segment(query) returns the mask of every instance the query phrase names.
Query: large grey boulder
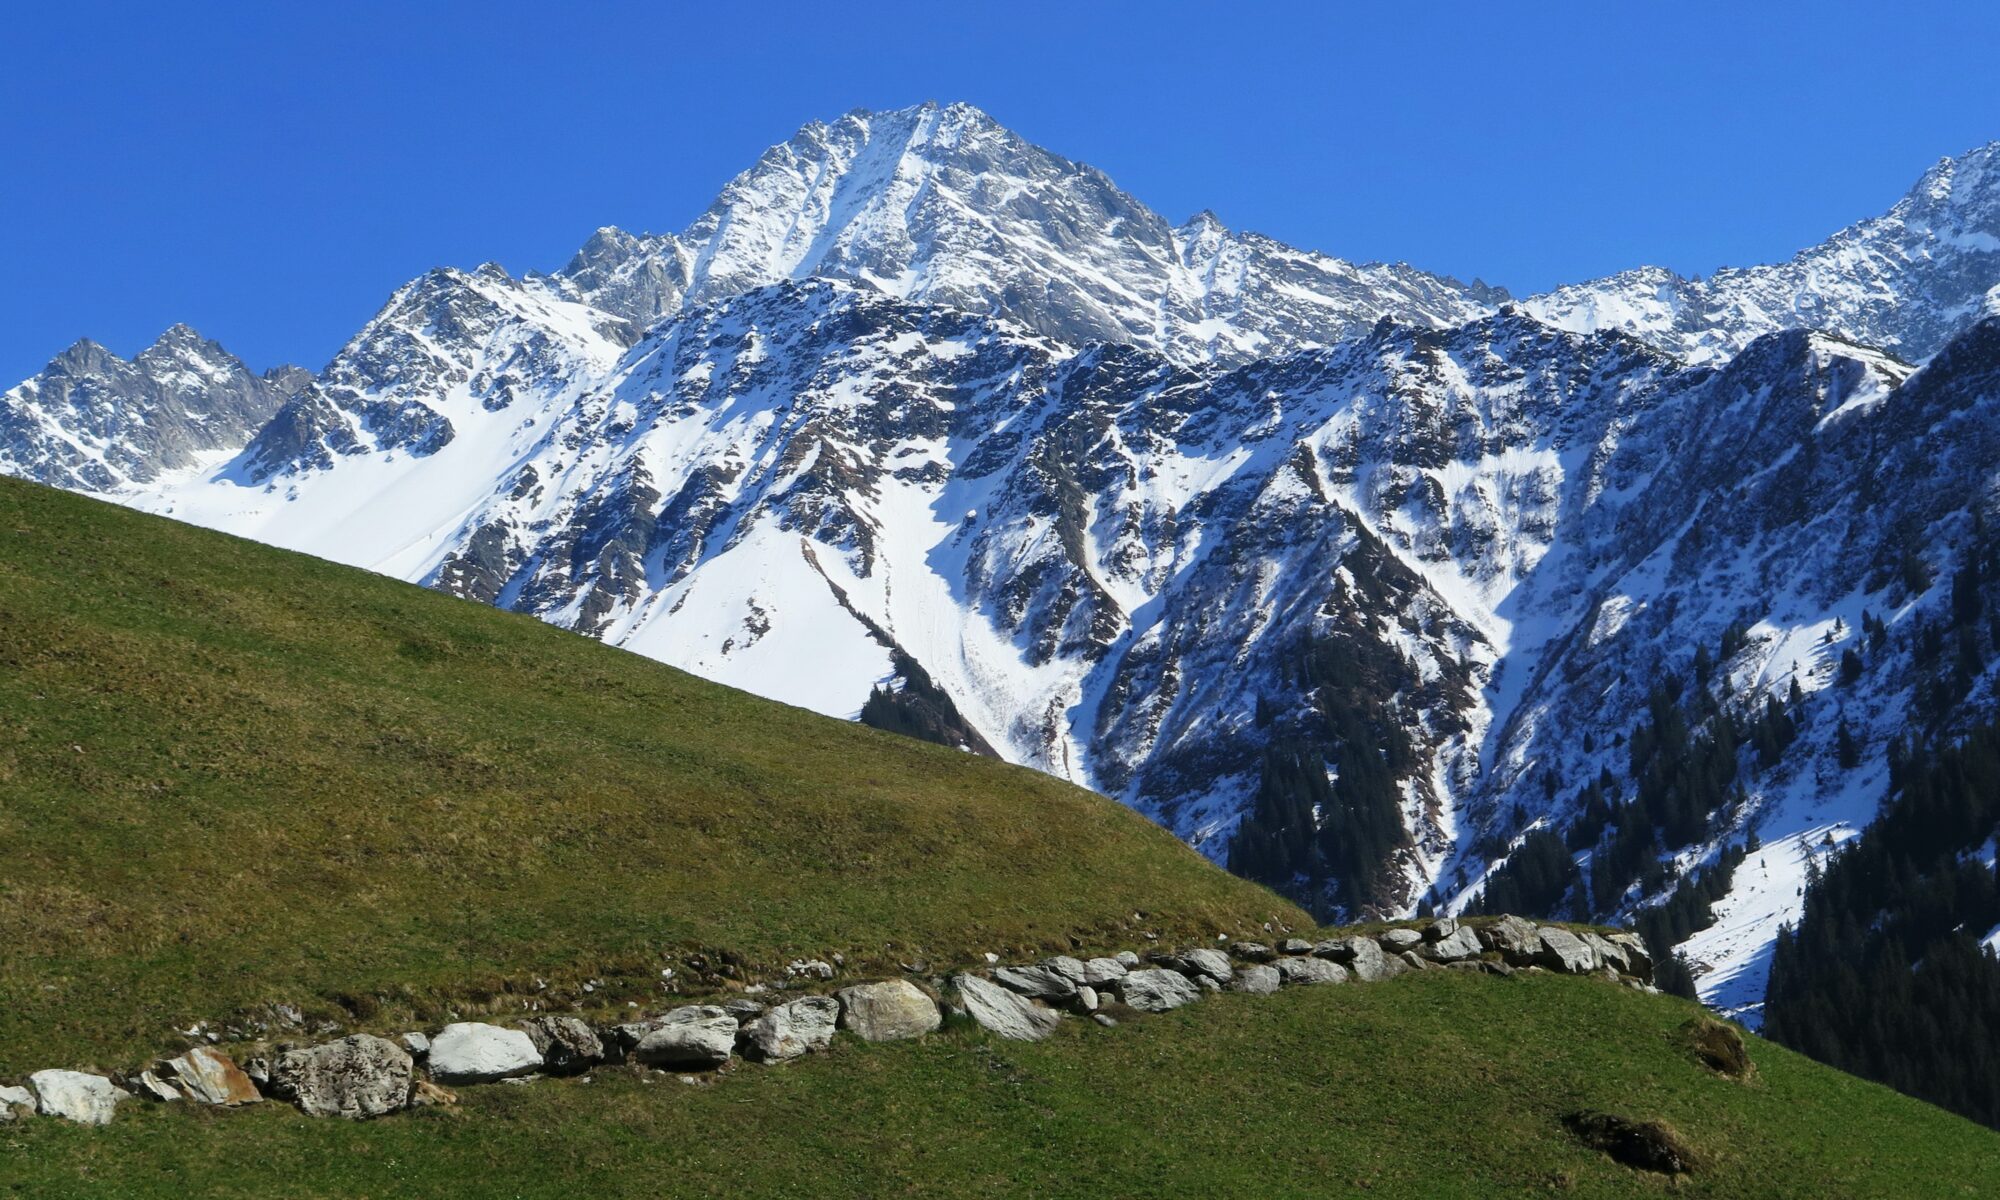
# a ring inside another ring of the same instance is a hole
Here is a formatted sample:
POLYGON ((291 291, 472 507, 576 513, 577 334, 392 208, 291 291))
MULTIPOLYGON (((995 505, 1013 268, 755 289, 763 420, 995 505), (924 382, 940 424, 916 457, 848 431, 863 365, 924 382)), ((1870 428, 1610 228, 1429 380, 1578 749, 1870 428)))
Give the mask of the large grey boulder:
POLYGON ((1499 952, 1511 966, 1529 966, 1540 952, 1539 928, 1533 923, 1517 916, 1508 915, 1476 931, 1485 949, 1499 952))
POLYGON ((1653 977, 1653 959, 1642 938, 1635 933, 1619 932, 1608 936, 1607 940, 1624 951, 1627 962, 1626 972, 1643 982, 1650 983, 1653 977))
POLYGON ((1411 950, 1423 941, 1423 936, 1420 931, 1408 928, 1391 928, 1380 934, 1377 939, 1383 947, 1393 953, 1399 953, 1411 950))
POLYGON ((742 1028, 739 1040, 746 1057, 758 1062, 778 1062, 825 1050, 832 1042, 840 1012, 840 1004, 835 998, 827 996, 809 996, 773 1007, 757 1020, 742 1028))
POLYGON ((427 1066, 432 1079, 447 1085, 487 1083, 538 1072, 545 1063, 531 1036, 522 1030, 475 1022, 459 1022, 448 1025, 431 1039, 427 1066))
POLYGON ((1356 936, 1344 940, 1344 958, 1335 958, 1334 961, 1344 961, 1355 979, 1362 982, 1374 982, 1391 977, 1401 972, 1401 964, 1386 955, 1380 944, 1372 938, 1356 936))
POLYGON ((405 1108, 411 1094, 414 1066, 409 1053, 386 1039, 358 1033, 322 1045, 288 1051, 278 1057, 272 1068, 272 1087, 281 1096, 289 1099, 308 1115, 368 1120, 405 1108))
POLYGON ((1271 965, 1259 963, 1238 970, 1229 986, 1229 990, 1256 995, 1264 995, 1274 993, 1279 990, 1282 980, 1279 969, 1271 965))
POLYGON ((733 1053, 739 1031, 738 1021, 718 1006, 698 1005, 676 1009, 657 1021, 633 1046, 629 1053, 631 1059, 642 1064, 678 1070, 706 1070, 726 1065, 733 1053))
POLYGON ((1044 960, 1037 965, 1041 968, 1054 973, 1076 984, 1086 983, 1087 966, 1083 961, 1071 956, 1055 956, 1044 960))
POLYGON ((1283 983, 1288 984, 1346 983, 1349 978, 1347 970, 1338 964, 1325 959, 1314 957, 1289 957, 1279 959, 1275 965, 1283 983))
POLYGON ((1568 930, 1551 926, 1539 930, 1540 948, 1533 963, 1554 971, 1577 974, 1587 973, 1597 968, 1596 956, 1583 940, 1568 930))
POLYGON ((1185 951, 1179 956, 1187 973, 1206 977, 1220 984, 1229 981, 1234 975, 1233 967, 1227 955, 1213 948, 1198 948, 1185 951))
POLYGON ((1597 967, 1608 967, 1618 974, 1628 974, 1630 967, 1628 957, 1624 949, 1595 932, 1587 930, 1578 935, 1591 952, 1597 967))
POLYGON ((882 1042, 916 1037, 939 1029, 943 1017, 936 1003, 919 988, 904 979, 850 986, 836 993, 840 1008, 839 1027, 867 1041, 882 1042))
POLYGON ((1184 975, 1171 969, 1146 969, 1129 972, 1116 986, 1123 1003, 1132 1008, 1147 1012, 1164 1012, 1198 1000, 1201 991, 1184 975))
POLYGON ((262 1097, 252 1080, 229 1056, 211 1047, 201 1046, 161 1063, 161 1069, 169 1080, 190 1100, 203 1104, 232 1107, 259 1102, 262 1097))
POLYGON ((975 975, 961 974, 953 978, 953 985, 968 1015, 983 1028, 997 1036, 1014 1040, 1037 1041, 1049 1037, 1062 1018, 1056 1011, 1038 1006, 1023 996, 975 975))
POLYGON ((1045 966, 1001 966, 992 971, 993 981, 1019 994, 1032 998, 1056 1001, 1065 1000, 1073 995, 1078 981, 1045 966))
POLYGON ((1440 962, 1454 962, 1467 959, 1477 958, 1481 951, 1479 940, 1471 927, 1457 926, 1453 932, 1426 946, 1423 950, 1425 956, 1440 962))
POLYGON ((1114 983, 1128 973, 1128 967, 1116 958, 1100 957, 1087 960, 1084 964, 1084 973, 1080 983, 1087 986, 1100 987, 1114 983))
POLYGON ((71 1070, 52 1069, 35 1072, 28 1077, 38 1100, 37 1111, 43 1115, 56 1116, 81 1124, 99 1126, 107 1124, 114 1118, 116 1105, 129 1095, 104 1076, 71 1070))
POLYGON ((521 1023, 521 1028, 531 1039, 542 1060, 542 1070, 553 1075, 579 1074, 607 1057, 602 1040, 589 1024, 573 1016, 552 1015, 531 1018, 521 1023))

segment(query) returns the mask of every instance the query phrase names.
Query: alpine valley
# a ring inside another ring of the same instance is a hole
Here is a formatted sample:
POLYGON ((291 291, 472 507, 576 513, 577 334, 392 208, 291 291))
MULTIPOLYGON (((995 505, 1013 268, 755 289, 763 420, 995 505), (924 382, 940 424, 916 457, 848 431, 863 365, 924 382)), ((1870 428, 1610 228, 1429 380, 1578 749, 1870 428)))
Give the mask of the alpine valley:
MULTIPOLYGON (((679 234, 599 230, 554 274, 440 268, 404 285, 322 370, 258 373, 182 326, 130 361, 82 341, 0 399, 0 470, 519 611, 768 697, 1030 765, 1117 797, 1224 863, 1332 918, 1476 909, 1630 921, 1681 955, 1703 999, 1755 1022, 1781 927, 1796 921, 1830 854, 1872 822, 1905 758, 1994 718, 2000 544, 2000 142, 1936 165, 1894 206, 1781 263, 1690 279, 1649 267, 1527 298, 1401 265, 1354 264, 1228 228, 1207 212, 1176 226, 1090 168, 1025 142, 974 107, 927 105, 812 124, 768 151, 679 234)), ((1946 852, 1991 868, 1990 827, 1946 852)))

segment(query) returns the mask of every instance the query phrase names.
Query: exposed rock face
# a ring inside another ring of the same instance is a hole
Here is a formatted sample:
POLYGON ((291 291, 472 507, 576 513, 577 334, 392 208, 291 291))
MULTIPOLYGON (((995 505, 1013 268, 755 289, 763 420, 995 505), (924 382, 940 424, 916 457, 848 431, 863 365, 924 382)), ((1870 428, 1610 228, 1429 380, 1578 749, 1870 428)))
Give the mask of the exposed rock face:
POLYGON ((446 1085, 485 1083, 536 1072, 543 1067, 543 1058, 531 1036, 525 1031, 476 1022, 461 1022, 448 1025, 431 1039, 427 1065, 431 1076, 446 1085))
POLYGON ((104 1076, 68 1070, 53 1069, 34 1072, 29 1079, 37 1098, 37 1110, 41 1115, 56 1116, 84 1125, 106 1125, 114 1118, 116 1105, 128 1095, 104 1076))
POLYGON ((639 1037, 628 1055, 638 1063, 672 1069, 699 1070, 712 1069, 727 1064, 734 1050, 739 1032, 738 1021, 718 1006, 701 1005, 679 1008, 669 1013, 639 1037))
POLYGON ((197 1047, 162 1064, 167 1076, 190 1100, 206 1104, 233 1107, 260 1101, 262 1097, 252 1080, 228 1055, 210 1047, 197 1047))
POLYGON ((1121 1001, 1129 1007, 1147 1012, 1161 1012, 1168 1011, 1199 999, 1201 991, 1180 971, 1165 969, 1146 969, 1130 972, 1116 984, 1121 1001))
POLYGON ((1013 1040, 1039 1041, 1053 1033, 1061 1018, 1059 1012, 1038 1006, 1023 996, 970 973, 953 977, 952 984, 968 1015, 983 1028, 997 1036, 1013 1040))
POLYGON ((775 1006, 755 1021, 742 1028, 739 1040, 746 1057, 754 1061, 769 1062, 783 1061, 825 1049, 831 1044, 840 1014, 840 1004, 834 997, 812 996, 775 1006))
POLYGON ((541 1056, 542 1070, 554 1075, 564 1075, 580 1073, 605 1058, 605 1050, 599 1035, 585 1022, 575 1017, 559 1016, 543 1016, 523 1021, 522 1028, 531 1039, 535 1050, 541 1056))
POLYGON ((912 1038, 938 1030, 943 1017, 936 1003, 919 988, 903 979, 847 987, 837 994, 841 1009, 839 1026, 868 1041, 879 1042, 912 1038))
POLYGON ((306 1115, 362 1119, 384 1116, 408 1105, 415 1067, 408 1053, 390 1041, 363 1033, 321 1045, 284 1052, 272 1066, 272 1087, 277 1094, 293 1101, 306 1115))

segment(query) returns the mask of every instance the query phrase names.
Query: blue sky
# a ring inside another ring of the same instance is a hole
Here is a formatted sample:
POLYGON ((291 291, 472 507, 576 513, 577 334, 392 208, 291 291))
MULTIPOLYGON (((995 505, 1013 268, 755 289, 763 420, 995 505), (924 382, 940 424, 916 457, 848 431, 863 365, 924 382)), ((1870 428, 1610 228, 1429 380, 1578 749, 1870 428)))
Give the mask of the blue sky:
POLYGON ((1040 144, 1096 165, 1171 219, 1211 207, 1229 224, 1353 259, 1396 259, 1526 292, 1651 261, 1690 272, 1781 257, 1893 202, 1932 160, 2000 137, 2000 6, 1981 4, 1467 4, 897 3, 716 5, 583 3, 118 4, 11 5, 0 51, 0 380, 18 380, 80 335, 132 354, 175 320, 192 323, 260 368, 285 359, 318 368, 399 283, 436 264, 554 269, 599 224, 672 231, 692 219, 729 177, 806 120, 930 99, 971 101, 1040 144))

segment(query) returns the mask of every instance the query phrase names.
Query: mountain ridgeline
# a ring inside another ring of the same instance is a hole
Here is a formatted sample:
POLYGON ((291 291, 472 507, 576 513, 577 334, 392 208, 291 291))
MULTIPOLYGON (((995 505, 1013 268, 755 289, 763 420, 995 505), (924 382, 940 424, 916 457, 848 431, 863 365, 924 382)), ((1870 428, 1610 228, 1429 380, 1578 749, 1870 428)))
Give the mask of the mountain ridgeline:
POLYGON ((1786 261, 1690 280, 1651 267, 1525 299, 1402 264, 1355 264, 1228 229, 1210 213, 1175 225, 1089 167, 1037 148, 969 106, 928 105, 813 124, 767 152, 679 234, 600 230, 556 273, 438 269, 402 287, 321 372, 253 376, 206 343, 209 385, 150 349, 129 364, 82 343, 0 400, 0 469, 519 611, 759 694, 1036 767, 1111 794, 1326 918, 1473 908, 1640 920, 1685 986, 1754 1020, 1779 929, 1799 919, 1808 870, 1868 825, 1891 783, 1889 747, 1949 745, 1995 712, 1991 623, 1962 616, 1982 587, 2000 436, 2000 143, 1936 165, 1890 210, 1786 261))

